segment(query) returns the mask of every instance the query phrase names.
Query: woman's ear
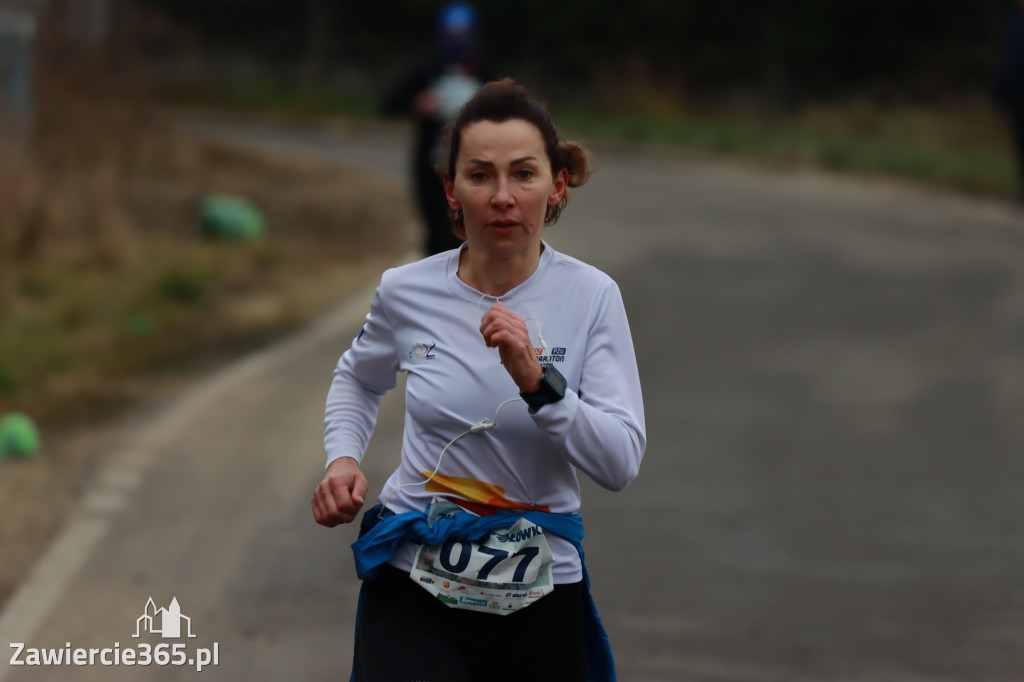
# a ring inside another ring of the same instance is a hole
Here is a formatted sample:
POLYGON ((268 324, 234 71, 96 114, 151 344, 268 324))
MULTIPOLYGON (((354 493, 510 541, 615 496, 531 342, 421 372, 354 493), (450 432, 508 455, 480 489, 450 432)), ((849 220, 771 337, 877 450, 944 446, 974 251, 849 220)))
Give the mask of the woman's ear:
POLYGON ((454 211, 457 211, 461 209, 461 204, 454 195, 454 189, 453 185, 449 180, 447 176, 441 178, 444 186, 445 192, 450 209, 454 211))
POLYGON ((555 206, 562 200, 568 185, 568 170, 563 168, 556 175, 553 180, 554 188, 549 197, 547 202, 549 206, 555 206))

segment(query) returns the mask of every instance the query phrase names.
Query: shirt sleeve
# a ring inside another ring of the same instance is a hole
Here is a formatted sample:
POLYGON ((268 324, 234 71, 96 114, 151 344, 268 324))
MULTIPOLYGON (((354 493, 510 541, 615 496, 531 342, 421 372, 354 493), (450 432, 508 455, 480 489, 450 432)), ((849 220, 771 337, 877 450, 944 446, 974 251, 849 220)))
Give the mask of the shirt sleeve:
POLYGON ((621 490, 637 476, 646 445, 645 418, 639 377, 634 348, 620 291, 614 282, 610 281, 596 298, 587 337, 585 357, 578 392, 568 388, 564 400, 544 406, 532 413, 532 418, 552 439, 563 455, 578 469, 583 471, 602 487, 613 491, 621 490))
POLYGON ((362 329, 349 348, 341 357, 333 373, 333 378, 326 402, 325 417, 325 447, 328 465, 336 459, 346 456, 362 461, 375 425, 379 406, 384 394, 397 384, 398 361, 394 349, 394 334, 383 303, 382 286, 378 287, 362 329))

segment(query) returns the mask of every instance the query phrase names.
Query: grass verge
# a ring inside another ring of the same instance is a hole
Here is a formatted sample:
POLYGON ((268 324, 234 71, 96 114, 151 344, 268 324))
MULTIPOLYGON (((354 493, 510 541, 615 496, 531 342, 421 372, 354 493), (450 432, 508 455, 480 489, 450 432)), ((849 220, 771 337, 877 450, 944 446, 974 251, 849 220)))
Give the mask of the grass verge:
POLYGON ((101 190, 80 193, 83 176, 49 177, 46 191, 22 201, 21 227, 6 239, 10 256, 0 281, 0 412, 17 408, 55 425, 83 417, 106 402, 116 402, 118 382, 202 353, 229 352, 249 348, 310 318, 337 296, 330 283, 370 259, 406 248, 409 218, 398 190, 373 184, 332 167, 301 161, 270 161, 220 145, 179 138, 165 138, 166 155, 153 151, 149 168, 133 167, 101 190), (198 206, 209 192, 225 192, 250 198, 266 216, 267 234, 260 242, 211 242, 200 235, 198 206))
POLYGON ((725 110, 713 113, 678 113, 674 115, 612 114, 596 115, 590 111, 572 107, 558 107, 554 113, 564 129, 584 138, 610 139, 687 148, 864 175, 895 177, 972 194, 1011 198, 1016 196, 1018 182, 1010 142, 999 114, 985 103, 974 101, 941 108, 909 107, 883 108, 862 103, 812 108, 791 115, 755 114, 750 111, 725 110))

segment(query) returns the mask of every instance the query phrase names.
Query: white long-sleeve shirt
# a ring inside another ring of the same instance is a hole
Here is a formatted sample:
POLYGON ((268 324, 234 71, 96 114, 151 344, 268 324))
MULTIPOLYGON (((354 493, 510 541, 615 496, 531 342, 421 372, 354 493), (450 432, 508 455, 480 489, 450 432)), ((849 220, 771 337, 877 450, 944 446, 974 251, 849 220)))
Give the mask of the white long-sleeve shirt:
MULTIPOLYGON (((521 399, 502 406, 491 429, 452 440, 485 418, 493 418, 501 402, 518 397, 519 389, 500 362, 497 349, 487 347, 479 330, 481 316, 497 299, 474 290, 457 277, 459 250, 453 250, 384 272, 361 333, 339 360, 327 399, 325 441, 328 463, 344 455, 362 461, 383 394, 397 384, 396 372, 406 371, 406 414, 400 465, 385 484, 380 497, 393 512, 422 511, 435 495, 498 507, 535 508, 556 513, 577 513, 581 504, 577 468, 607 489, 620 490, 636 477, 646 445, 643 403, 634 350, 621 295, 615 281, 597 269, 544 245, 537 270, 524 282, 499 299, 511 310, 524 317, 540 361, 552 363, 567 380, 566 398, 531 412, 521 399), (423 486, 447 446, 436 477, 423 486)), ((555 560, 553 573, 556 584, 581 580, 581 560, 571 544, 552 535, 548 540, 555 560)), ((391 562, 406 571, 411 566, 416 546, 402 549, 391 562)))

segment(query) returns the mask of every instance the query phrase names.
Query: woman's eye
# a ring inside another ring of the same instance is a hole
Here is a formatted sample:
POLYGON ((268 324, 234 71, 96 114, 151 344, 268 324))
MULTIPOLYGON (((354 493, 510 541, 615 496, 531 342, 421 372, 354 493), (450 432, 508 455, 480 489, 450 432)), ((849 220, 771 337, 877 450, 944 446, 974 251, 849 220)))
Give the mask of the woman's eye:
POLYGON ((487 176, 484 172, 480 171, 470 172, 470 179, 478 182, 486 180, 487 176))
POLYGON ((519 178, 524 180, 532 178, 534 174, 533 170, 527 169, 523 169, 518 171, 517 175, 519 178))

